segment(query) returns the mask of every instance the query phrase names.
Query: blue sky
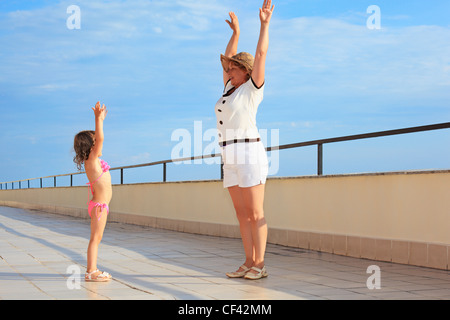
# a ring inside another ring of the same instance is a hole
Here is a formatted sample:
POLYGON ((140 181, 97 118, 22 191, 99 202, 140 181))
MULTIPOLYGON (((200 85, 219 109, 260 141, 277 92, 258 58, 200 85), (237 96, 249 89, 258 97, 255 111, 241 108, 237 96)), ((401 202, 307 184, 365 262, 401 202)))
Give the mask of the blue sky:
MULTIPOLYGON (((215 127, 214 106, 223 88, 219 55, 223 53, 230 36, 230 29, 224 21, 233 10, 240 20, 241 34, 239 50, 254 53, 259 30, 258 9, 262 1, 213 0, 55 1, 34 0, 24 1, 0 0, 0 182, 75 172, 72 147, 74 135, 81 130, 94 128, 92 106, 99 100, 107 105, 109 112, 105 124, 104 158, 114 167, 169 159, 176 142, 171 139, 173 132, 183 128, 194 134, 194 121, 201 121, 203 132, 215 127), (78 5, 81 11, 81 29, 69 30, 66 25, 69 5, 78 5)), ((450 120, 450 2, 445 0, 425 1, 393 1, 277 0, 270 31, 270 46, 267 62, 265 97, 258 114, 258 126, 271 132, 277 130, 279 144, 444 122, 450 120), (370 30, 366 25, 369 5, 377 5, 381 10, 381 30, 370 30)), ((355 172, 450 168, 450 133, 445 130, 436 132, 324 146, 324 174, 355 172)), ((279 152, 279 175, 315 174, 316 152, 314 148, 279 152)), ((168 168, 168 179, 218 179, 218 167, 207 165, 173 165, 168 168)), ((125 182, 137 181, 147 175, 160 179, 162 168, 130 170, 125 182)))

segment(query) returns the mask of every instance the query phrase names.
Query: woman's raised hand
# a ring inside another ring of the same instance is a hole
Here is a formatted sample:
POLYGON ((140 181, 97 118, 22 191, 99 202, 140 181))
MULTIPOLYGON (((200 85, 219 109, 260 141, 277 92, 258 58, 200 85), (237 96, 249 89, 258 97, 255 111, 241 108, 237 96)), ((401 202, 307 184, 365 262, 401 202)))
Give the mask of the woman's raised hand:
POLYGON ((260 16, 261 24, 269 24, 272 14, 272 13, 274 9, 274 4, 273 6, 271 0, 264 0, 264 2, 262 6, 262 8, 260 8, 260 16))
POLYGON ((226 21, 229 25, 233 32, 238 33, 240 32, 239 23, 238 19, 234 12, 229 12, 230 18, 231 21, 227 20, 226 21))

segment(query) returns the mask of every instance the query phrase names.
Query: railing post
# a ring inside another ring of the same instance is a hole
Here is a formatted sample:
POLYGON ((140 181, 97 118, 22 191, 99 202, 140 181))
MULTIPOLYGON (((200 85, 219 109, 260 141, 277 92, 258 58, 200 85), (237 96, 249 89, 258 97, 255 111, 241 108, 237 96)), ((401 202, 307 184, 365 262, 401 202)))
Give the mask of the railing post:
POLYGON ((70 175, 70 187, 74 186, 73 185, 73 175, 70 175))
POLYGON ((56 187, 56 177, 54 177, 54 187, 56 187))
POLYGON ((163 182, 166 182, 166 164, 168 163, 164 162, 163 165, 163 182))
POLYGON ((123 168, 121 168, 120 171, 120 181, 121 181, 120 183, 122 186, 123 182, 123 168))
POLYGON ((21 181, 19 181, 19 189, 21 189, 21 181))
POLYGON ((43 182, 41 177, 40 180, 40 188, 43 188, 43 182))
POLYGON ((28 182, 28 190, 30 187, 30 180, 26 181, 28 182))
POLYGON ((223 167, 224 165, 222 157, 221 158, 221 163, 220 167, 221 173, 221 180, 225 179, 224 178, 224 174, 223 167))
POLYGON ((317 173, 319 176, 323 175, 323 145, 324 144, 320 143, 318 145, 318 154, 317 173))

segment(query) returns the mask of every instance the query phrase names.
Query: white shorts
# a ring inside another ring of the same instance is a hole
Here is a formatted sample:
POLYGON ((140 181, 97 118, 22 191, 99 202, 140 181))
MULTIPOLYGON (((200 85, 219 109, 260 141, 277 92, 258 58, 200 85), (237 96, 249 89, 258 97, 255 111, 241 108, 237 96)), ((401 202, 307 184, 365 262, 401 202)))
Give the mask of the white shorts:
POLYGON ((262 142, 252 142, 248 143, 234 143, 221 148, 221 151, 224 164, 223 168, 224 174, 223 187, 226 188, 238 185, 240 187, 251 187, 261 184, 265 184, 268 173, 268 161, 266 152, 262 142))

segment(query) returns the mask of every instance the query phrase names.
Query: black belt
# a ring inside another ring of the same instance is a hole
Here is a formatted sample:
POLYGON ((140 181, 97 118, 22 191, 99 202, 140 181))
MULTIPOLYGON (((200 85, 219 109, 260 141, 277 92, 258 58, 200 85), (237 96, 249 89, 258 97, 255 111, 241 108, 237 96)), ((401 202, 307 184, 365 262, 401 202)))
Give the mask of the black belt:
POLYGON ((230 145, 234 143, 243 143, 258 142, 262 140, 260 138, 256 138, 250 139, 251 138, 246 138, 244 139, 237 139, 221 142, 219 142, 219 146, 221 147, 225 147, 226 145, 230 145))

